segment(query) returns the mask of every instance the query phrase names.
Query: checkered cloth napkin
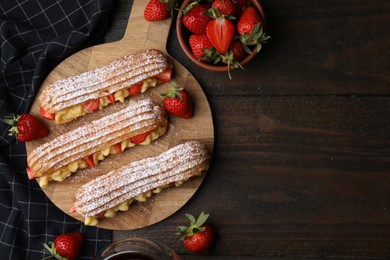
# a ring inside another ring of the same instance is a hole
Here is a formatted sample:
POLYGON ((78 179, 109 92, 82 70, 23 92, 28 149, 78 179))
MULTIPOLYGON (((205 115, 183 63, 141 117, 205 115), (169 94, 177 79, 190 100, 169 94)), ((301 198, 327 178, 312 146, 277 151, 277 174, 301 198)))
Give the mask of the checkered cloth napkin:
MULTIPOLYGON (((114 1, 110 0, 0 0, 0 54, 1 58, 0 69, 0 119, 11 114, 27 113, 30 108, 40 85, 48 73, 65 58, 83 48, 102 42, 104 32, 109 22, 109 15, 114 1)), ((26 151, 24 143, 17 143, 14 138, 7 135, 8 126, 0 121, 0 255, 0 259, 41 259, 49 254, 44 252, 42 244, 51 241, 60 233, 79 232, 85 233, 86 239, 79 259, 90 259, 100 250, 111 242, 112 235, 111 231, 86 226, 65 214, 49 201, 35 181, 29 181, 26 172, 26 151)))

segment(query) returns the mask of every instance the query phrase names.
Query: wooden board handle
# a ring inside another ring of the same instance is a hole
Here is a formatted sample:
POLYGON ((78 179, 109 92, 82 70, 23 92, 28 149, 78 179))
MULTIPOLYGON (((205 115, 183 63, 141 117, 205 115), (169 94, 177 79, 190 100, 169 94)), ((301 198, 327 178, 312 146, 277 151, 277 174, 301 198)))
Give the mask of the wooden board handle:
POLYGON ((133 6, 131 12, 131 13, 123 39, 121 40, 121 44, 132 49, 138 49, 142 46, 144 48, 157 48, 162 51, 166 52, 166 47, 170 29, 172 24, 172 17, 162 21, 149 22, 144 19, 144 10, 149 0, 134 0, 133 6), (164 45, 164 49, 160 48, 164 45))

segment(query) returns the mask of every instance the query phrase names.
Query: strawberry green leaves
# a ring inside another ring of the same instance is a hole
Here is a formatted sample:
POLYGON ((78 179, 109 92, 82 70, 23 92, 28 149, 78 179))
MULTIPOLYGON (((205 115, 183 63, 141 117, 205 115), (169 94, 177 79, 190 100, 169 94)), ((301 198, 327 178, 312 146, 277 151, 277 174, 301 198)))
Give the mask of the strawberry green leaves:
POLYGON ((183 241, 183 245, 190 251, 199 254, 207 254, 211 251, 214 244, 214 231, 211 225, 207 224, 206 222, 210 214, 206 214, 202 211, 197 219, 192 214, 185 214, 189 221, 190 221, 189 225, 185 226, 178 226, 176 234, 181 236, 181 238, 183 241))

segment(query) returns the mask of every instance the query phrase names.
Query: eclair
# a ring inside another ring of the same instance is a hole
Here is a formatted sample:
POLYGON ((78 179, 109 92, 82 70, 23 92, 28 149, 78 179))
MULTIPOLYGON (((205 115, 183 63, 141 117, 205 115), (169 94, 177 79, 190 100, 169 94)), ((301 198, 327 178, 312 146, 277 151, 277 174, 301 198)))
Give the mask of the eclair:
POLYGON ((69 212, 80 214, 84 219, 85 225, 94 225, 98 224, 99 219, 105 217, 114 217, 118 211, 127 211, 130 204, 134 201, 144 201, 153 194, 161 192, 164 188, 181 185, 185 181, 194 176, 200 175, 208 169, 209 161, 209 155, 204 145, 197 141, 187 141, 187 142, 177 145, 158 155, 135 161, 113 170, 106 174, 98 177, 85 184, 79 188, 76 194, 76 200, 69 212))
POLYGON ((92 121, 65 133, 39 146, 29 153, 27 158, 28 166, 27 171, 29 179, 33 179, 37 178, 41 187, 45 186, 51 181, 62 181, 73 173, 81 169, 89 167, 93 167, 110 154, 116 154, 121 153, 124 149, 135 146, 137 144, 146 145, 163 135, 167 131, 168 123, 166 114, 163 108, 157 105, 150 99, 143 99, 127 106, 119 111, 92 121))
POLYGON ((171 64, 167 56, 161 51, 153 49, 149 49, 142 52, 125 56, 110 63, 80 74, 56 81, 52 84, 47 86, 42 92, 39 97, 40 105, 40 113, 43 118, 53 120, 58 124, 67 123, 77 118, 93 112, 98 109, 102 109, 110 104, 113 104, 119 101, 123 102, 127 97, 142 93, 157 85, 158 82, 169 82, 170 80, 172 71, 171 64))

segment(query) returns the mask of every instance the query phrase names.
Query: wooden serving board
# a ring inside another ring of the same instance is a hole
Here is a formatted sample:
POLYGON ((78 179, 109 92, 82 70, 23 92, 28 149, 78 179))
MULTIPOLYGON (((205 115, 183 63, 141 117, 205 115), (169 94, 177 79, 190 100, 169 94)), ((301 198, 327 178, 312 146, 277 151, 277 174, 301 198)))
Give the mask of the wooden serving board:
MULTIPOLYGON (((208 101, 200 85, 188 71, 180 64, 172 59, 174 67, 173 80, 179 87, 184 87, 194 99, 194 116, 190 119, 183 119, 170 116, 168 132, 148 146, 138 146, 127 149, 120 155, 111 155, 94 168, 82 170, 74 174, 62 182, 52 182, 43 190, 53 203, 68 215, 69 211, 75 200, 75 194, 78 188, 90 180, 108 172, 129 162, 158 154, 186 140, 198 140, 206 145, 211 154, 214 143, 214 133, 212 115, 208 101)), ((135 0, 132 9, 124 39, 116 42, 103 44, 85 49, 73 55, 61 63, 50 73, 41 86, 41 91, 56 80, 81 73, 108 63, 124 55, 135 53, 151 48, 155 48, 167 53, 166 46, 172 19, 159 22, 148 22, 143 17, 143 12, 148 0, 135 0)), ((106 218, 99 221, 98 227, 114 230, 128 230, 140 228, 154 224, 168 217, 182 207, 190 199, 200 186, 205 175, 191 179, 179 187, 170 188, 154 196, 144 203, 134 202, 127 212, 119 212, 114 218, 106 218)), ((42 144, 69 130, 89 122, 94 119, 114 112, 127 105, 128 101, 123 104, 111 105, 100 111, 87 115, 65 125, 55 125, 52 121, 45 120, 45 124, 49 127, 50 133, 47 137, 26 144, 27 154, 42 144)), ((171 83, 165 83, 138 96, 138 98, 150 97, 161 105, 162 97, 158 94, 171 87, 171 83)), ((32 114, 39 116, 40 103, 37 97, 31 109, 32 114)), ((74 213, 69 215, 81 221, 84 220, 79 214, 74 213)))

